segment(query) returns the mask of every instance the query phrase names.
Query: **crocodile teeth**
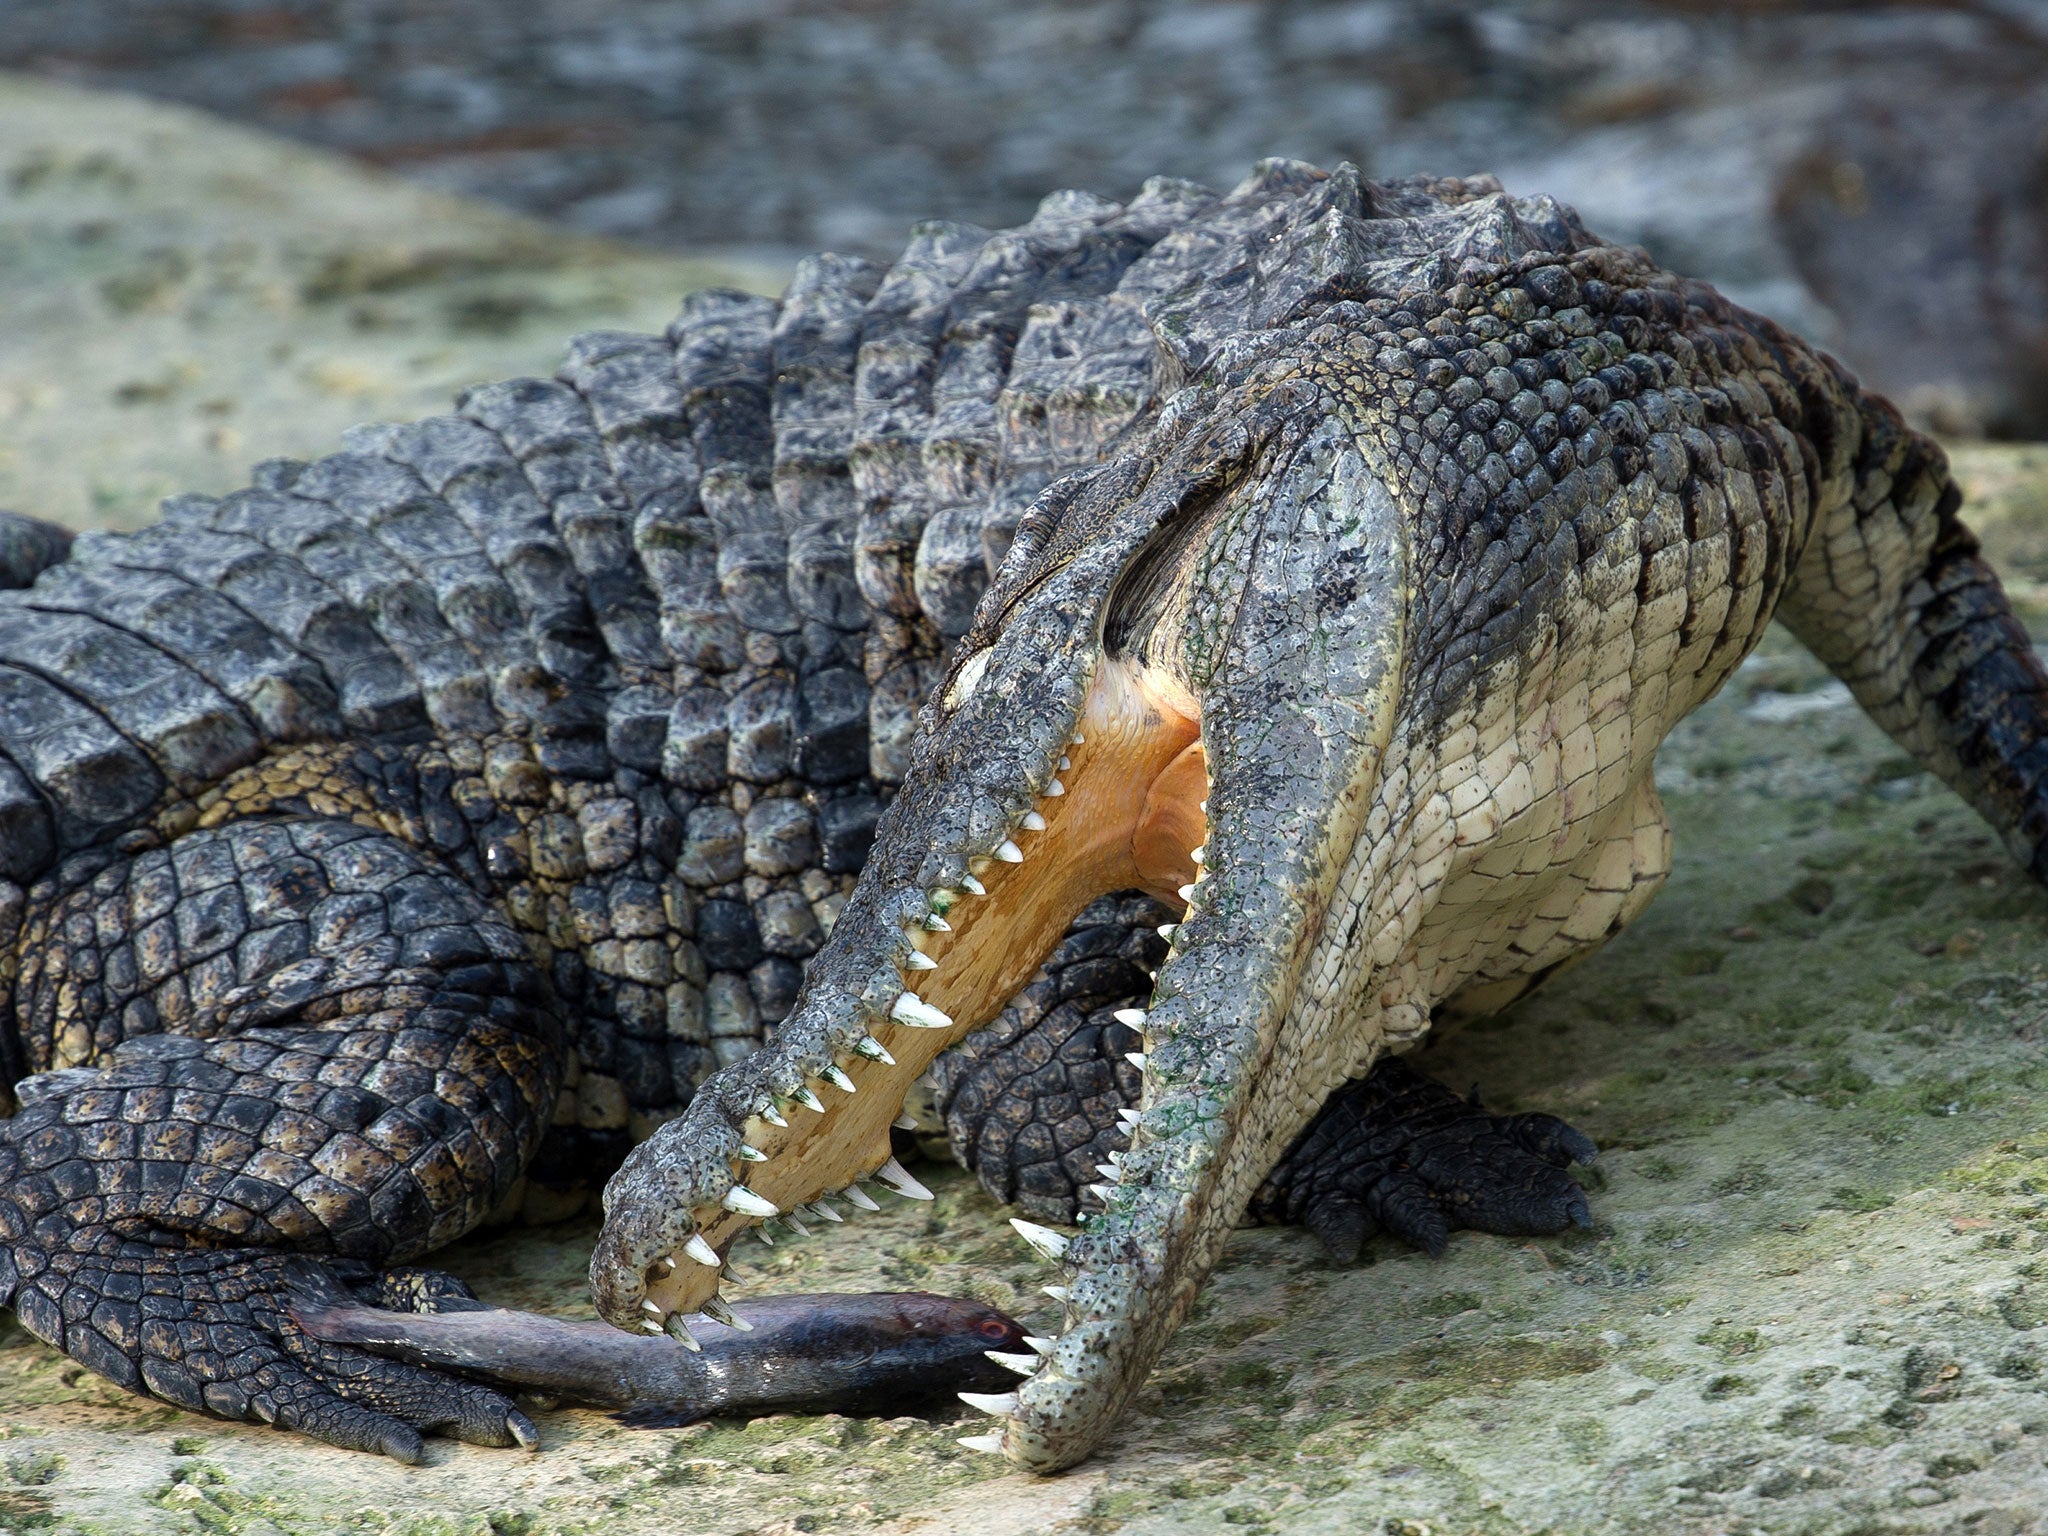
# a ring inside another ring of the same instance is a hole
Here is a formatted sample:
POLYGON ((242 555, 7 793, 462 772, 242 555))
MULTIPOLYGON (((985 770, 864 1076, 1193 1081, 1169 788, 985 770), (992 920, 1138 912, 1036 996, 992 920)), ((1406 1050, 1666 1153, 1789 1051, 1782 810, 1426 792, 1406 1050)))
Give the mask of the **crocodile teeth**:
POLYGON ((1139 1111, 1126 1107, 1118 1110, 1117 1115, 1119 1121, 1129 1127, 1135 1127, 1140 1121, 1142 1117, 1139 1111))
POLYGON ((1047 798, 1057 798, 1065 795, 1065 787, 1059 779, 1053 778, 1048 783, 1044 792, 1047 798))
POLYGON ((650 1334, 657 1335, 666 1332, 661 1324, 650 1318, 644 1318, 641 1323, 642 1330, 650 1334))
POLYGON ((779 1214, 778 1208, 771 1202, 763 1198, 743 1185, 735 1184, 726 1193, 721 1202, 724 1208, 739 1214, 761 1218, 773 1217, 779 1214))
MULTIPOLYGON (((1056 1343, 1056 1339, 1032 1336, 1025 1336, 1022 1341, 1025 1345, 1039 1355, 1044 1356, 1050 1355, 1056 1343)), ((1055 1287, 1048 1287, 1047 1290, 1058 1289, 1055 1287)))
POLYGON ((1170 941, 1177 930, 1178 925, 1170 923, 1159 925, 1156 930, 1159 936, 1170 941))
POLYGON ((878 1203, 856 1184, 848 1186, 839 1192, 840 1196, 859 1209, 870 1212, 878 1212, 881 1208, 878 1203))
POLYGON ((1041 1292, 1056 1301, 1064 1303, 1068 1300, 1069 1290, 1063 1285, 1052 1284, 1041 1287, 1041 1292))
POLYGON ((1047 824, 1041 814, 1033 810, 1025 812, 1020 823, 1025 830, 1039 832, 1046 830, 1047 824))
POLYGON ((957 1437, 957 1443, 970 1449, 983 1452, 999 1453, 1003 1450, 1002 1436, 999 1432, 982 1435, 957 1437))
POLYGON ((1070 759, 1063 754, 1058 761, 1058 766, 1059 770, 1064 771, 1070 770, 1072 765, 1070 759))
POLYGON ((871 1036, 864 1036, 852 1047, 856 1054, 884 1065, 895 1065, 895 1058, 882 1044, 871 1036))
POLYGON ((661 1330, 691 1352, 701 1352, 701 1345, 690 1332, 681 1313, 671 1313, 661 1322, 661 1330))
POLYGON ((766 1226, 758 1226, 753 1229, 753 1233, 764 1246, 771 1247, 775 1246, 775 1239, 766 1226))
POLYGON ((1012 864, 1021 864, 1024 859, 1023 853, 1014 841, 1005 838, 994 851, 994 856, 997 860, 1012 864))
POLYGON ((929 1201, 934 1198, 931 1192, 904 1169, 895 1157, 891 1157, 876 1172, 875 1176, 896 1192, 908 1198, 929 1201))
POLYGON ((1185 902, 1191 903, 1195 895, 1196 887, 1192 882, 1179 887, 1178 896, 1185 902))
POLYGON ((1071 735, 1071 744, 1080 745, 1085 744, 1086 739, 1084 735, 1077 730, 1071 735))
POLYGON ((752 1331, 755 1325, 738 1316, 718 1297, 714 1295, 704 1301, 700 1309, 704 1315, 721 1324, 737 1331, 752 1331))
POLYGON ((721 1265, 721 1259, 702 1234, 692 1234, 683 1250, 690 1258, 703 1265, 717 1267, 721 1265))
POLYGON ((807 1238, 811 1236, 810 1229, 792 1213, 784 1213, 778 1218, 783 1225, 797 1236, 807 1238))
POLYGON ((984 1351, 985 1356, 995 1363, 1022 1376, 1032 1376, 1041 1364, 1041 1357, 1035 1354, 1016 1354, 997 1351, 984 1351))
POLYGON ((1084 1186, 1085 1192, 1092 1195, 1107 1206, 1114 1191, 1112 1187, 1100 1183, 1084 1186))
POLYGON ((806 1087, 800 1087, 790 1095, 792 1101, 808 1109, 821 1114, 826 1113, 826 1105, 806 1087))
POLYGON ((764 1162, 769 1160, 770 1155, 744 1142, 739 1145, 738 1155, 741 1160, 752 1162, 764 1162))
POLYGON ((759 1112, 760 1116, 770 1124, 779 1127, 786 1128, 788 1124, 787 1120, 781 1115, 775 1105, 771 1104, 759 1112))
POLYGON ((676 1267, 676 1262, 673 1255, 664 1255, 656 1261, 662 1268, 664 1274, 672 1273, 676 1267))
POLYGON ((1133 1007, 1115 1010, 1112 1016, 1116 1021, 1134 1028, 1142 1027, 1148 1018, 1145 1010, 1133 1007))
POLYGON ((992 1394, 969 1392, 959 1392, 957 1397, 969 1406, 995 1416, 1006 1416, 1016 1411, 1020 1403, 1017 1393, 992 1394))
POLYGON ((938 969, 938 962, 920 951, 913 949, 905 956, 904 965, 906 970, 920 972, 932 971, 938 969))
POLYGON ((937 932, 953 932, 952 925, 941 916, 936 913, 931 913, 924 920, 924 926, 928 931, 937 932))
POLYGON ((1105 1162, 1095 1165, 1097 1170, 1105 1180, 1115 1181, 1121 1178, 1118 1169, 1110 1163, 1105 1162))
POLYGON ((896 1118, 892 1123, 894 1128, 909 1131, 918 1130, 918 1122, 914 1116, 908 1113, 904 1113, 896 1118))
POLYGON ((1031 1247, 1056 1263, 1064 1260, 1070 1240, 1048 1228, 1020 1218, 1011 1218, 1011 1225, 1031 1247))
POLYGON ((921 1028, 951 1029, 954 1022, 950 1016, 924 1002, 913 993, 905 992, 896 1001, 891 1011, 891 1017, 905 1025, 921 1028))
POLYGON ((977 896, 987 896, 986 888, 978 879, 970 874, 962 876, 961 883, 962 887, 977 896))
POLYGON ((1137 1051, 1125 1052, 1125 1059, 1142 1071, 1146 1070, 1148 1063, 1148 1057, 1145 1052, 1137 1051))
POLYGON ((826 1222, 844 1224, 844 1217, 821 1198, 802 1207, 805 1211, 817 1218, 826 1222))
POLYGON ((658 1319, 666 1315, 665 1309, 656 1302, 651 1299, 643 1299, 642 1306, 643 1311, 658 1319))
POLYGON ((1205 863, 1206 845, 1201 845, 1191 850, 1190 857, 1191 861, 1198 865, 1205 863))
POLYGON ((821 1075, 824 1079, 835 1087, 849 1094, 856 1092, 855 1084, 842 1068, 834 1064, 826 1068, 821 1075))

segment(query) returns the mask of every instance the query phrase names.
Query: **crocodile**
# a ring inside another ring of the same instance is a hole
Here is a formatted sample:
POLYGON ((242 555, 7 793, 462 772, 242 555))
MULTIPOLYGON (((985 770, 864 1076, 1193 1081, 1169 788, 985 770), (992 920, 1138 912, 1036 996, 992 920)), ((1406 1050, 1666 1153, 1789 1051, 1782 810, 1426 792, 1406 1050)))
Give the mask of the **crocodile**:
POLYGON ((0 1125, 0 1294, 28 1330, 123 1387, 184 1407, 415 1459, 423 1430, 530 1446, 534 1427, 491 1385, 315 1336, 299 1324, 307 1293, 425 1311, 455 1283, 412 1262, 487 1219, 561 1217, 606 1179, 590 1284, 602 1318, 679 1341, 737 1318, 720 1294, 737 1239, 923 1190, 899 1159, 904 1117, 946 1140, 1057 1268, 1058 1330, 1000 1358, 1018 1387, 969 1399, 998 1423, 967 1442, 1043 1472, 1084 1459, 1114 1427, 1242 1220, 1302 1221, 1344 1258, 1379 1230, 1439 1252, 1451 1227, 1544 1234, 1590 1218, 1569 1168, 1592 1144, 1548 1114, 1492 1115, 1402 1060, 1436 1029, 1500 1009, 1620 931, 1657 893, 1671 849, 1652 774, 1655 746, 1782 619, 1908 751, 1959 790, 2043 874, 2042 668, 1968 530, 1942 451, 1833 361, 1762 317, 1486 177, 1383 180, 1274 159, 1227 193, 1155 178, 1129 204, 1058 192, 1013 231, 926 222, 894 264, 811 257, 781 298, 694 293, 664 336, 580 336, 557 375, 472 389, 448 417, 358 430, 327 460, 265 462, 234 495, 173 497, 150 529, 0 540, 0 1076, 19 1105, 0 1125))

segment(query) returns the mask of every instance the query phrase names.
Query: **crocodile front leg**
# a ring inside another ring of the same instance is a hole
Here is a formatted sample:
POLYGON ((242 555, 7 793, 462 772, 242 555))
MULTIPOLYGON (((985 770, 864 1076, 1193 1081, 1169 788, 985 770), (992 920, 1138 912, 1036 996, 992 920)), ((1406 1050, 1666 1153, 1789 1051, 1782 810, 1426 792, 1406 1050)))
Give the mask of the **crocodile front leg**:
POLYGON ((538 1139, 559 1085, 561 1050, 553 1000, 517 937, 466 885, 405 845, 346 822, 241 823, 187 835, 166 849, 65 870, 30 896, 15 1007, 29 1041, 49 1052, 17 1087, 22 1109, 0 1125, 0 1293, 28 1330, 124 1388, 193 1410, 300 1429, 337 1445, 417 1460, 423 1430, 446 1430, 480 1445, 535 1444, 533 1427, 497 1392, 312 1338, 293 1319, 295 1303, 345 1286, 386 1305, 405 1287, 376 1274, 464 1231, 508 1192, 538 1139))

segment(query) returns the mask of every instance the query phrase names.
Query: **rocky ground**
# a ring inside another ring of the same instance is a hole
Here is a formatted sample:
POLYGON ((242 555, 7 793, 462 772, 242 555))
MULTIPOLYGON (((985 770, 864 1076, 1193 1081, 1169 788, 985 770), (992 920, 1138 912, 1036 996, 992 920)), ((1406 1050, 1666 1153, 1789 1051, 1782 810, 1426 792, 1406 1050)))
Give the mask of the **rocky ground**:
MULTIPOLYGON (((1121 1434, 1087 1467, 1035 1481, 954 1444, 974 1423, 794 1418, 634 1432, 591 1412, 546 1412, 538 1456, 436 1443, 417 1469, 190 1416, 121 1396, 0 1321, 0 1532, 544 1536, 548 1533, 1020 1533, 1337 1532, 1723 1536, 2016 1536, 2048 1505, 2048 1067, 2048 902, 1953 798, 1889 746, 1787 638, 1775 633, 1731 686, 1672 739, 1658 770, 1679 848, 1670 887, 1634 930, 1525 1006, 1430 1049, 1423 1065, 1500 1106, 1566 1114, 1600 1141, 1593 1232, 1533 1242, 1463 1234, 1440 1263, 1379 1244, 1368 1266, 1336 1270, 1298 1230, 1243 1232, 1121 1434)), ((169 485, 226 486, 253 455, 319 449, 346 420, 427 410, 471 378, 549 367, 557 338, 580 325, 656 325, 703 269, 580 243, 172 114, 0 82, 0 200, 0 502, 81 521, 136 520, 169 485), (184 274, 133 305, 106 288, 156 249, 186 252, 184 274), (333 297, 307 274, 396 271, 333 297), (264 278, 241 286, 205 253, 232 247, 264 278), (356 370, 362 389, 330 390, 325 365, 356 370), (509 319, 473 324, 484 297, 509 319)), ((939 1195, 755 1254, 761 1289, 906 1289, 969 1292, 1044 1323, 1043 1270, 967 1177, 934 1162, 918 1170, 939 1195)), ((2034 623, 2048 635, 2048 446, 1958 449, 1980 522, 2034 623)), ((446 1261, 493 1301, 581 1316, 589 1225, 492 1233, 452 1249, 446 1261)))

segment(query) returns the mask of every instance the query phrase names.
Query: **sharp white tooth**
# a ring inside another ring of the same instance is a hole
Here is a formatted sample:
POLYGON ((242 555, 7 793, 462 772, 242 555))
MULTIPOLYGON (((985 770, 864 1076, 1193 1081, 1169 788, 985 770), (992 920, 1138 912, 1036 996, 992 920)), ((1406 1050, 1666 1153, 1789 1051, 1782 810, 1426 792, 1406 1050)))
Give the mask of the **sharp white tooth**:
POLYGON ((994 851, 994 857, 1000 861, 1012 864, 1022 864, 1024 857, 1022 852, 1012 840, 1004 839, 994 851))
POLYGON ((1200 813, 1206 816, 1208 807, 1206 799, 1198 803, 1198 809, 1200 813))
POLYGON ((1049 780, 1044 793, 1047 798, 1058 798, 1064 796, 1066 791, 1063 783, 1057 777, 1049 780))
POLYGON ((844 1217, 821 1198, 808 1204, 804 1208, 807 1212, 819 1219, 831 1223, 844 1224, 844 1217))
POLYGON ((1172 923, 1159 925, 1156 930, 1159 936, 1170 941, 1177 930, 1178 925, 1172 923))
POLYGON ((849 1094, 856 1092, 855 1084, 844 1070, 835 1064, 826 1068, 822 1074, 823 1078, 837 1088, 849 1094))
POLYGON ((997 1351, 984 1351, 985 1356, 995 1363, 1022 1376, 1034 1375, 1042 1361, 1037 1354, 1016 1354, 997 1351))
POLYGON ((1125 1059, 1142 1071, 1147 1069, 1148 1058, 1146 1053, 1138 1051, 1125 1052, 1125 1059))
POLYGON ((886 1065, 895 1065, 895 1058, 882 1044, 871 1036, 864 1036, 853 1048, 855 1053, 865 1058, 886 1065))
POLYGON ((847 1200, 858 1209, 870 1212, 875 1212, 881 1209, 878 1203, 856 1184, 848 1186, 839 1192, 841 1197, 847 1200))
POLYGON ((793 1101, 805 1108, 821 1114, 826 1113, 826 1107, 823 1102, 807 1088, 801 1087, 790 1095, 793 1101))
POLYGON ((772 1102, 769 1106, 760 1111, 760 1116, 769 1123, 774 1126, 786 1128, 788 1123, 772 1102))
POLYGON ((673 1255, 665 1255, 656 1261, 662 1268, 664 1274, 672 1273, 676 1267, 676 1262, 673 1255))
POLYGON ((778 1218, 796 1236, 807 1238, 811 1236, 809 1228, 792 1213, 785 1213, 778 1218))
POLYGON ((1106 1180, 1117 1181, 1120 1177, 1118 1169, 1112 1164, 1108 1162, 1095 1164, 1097 1170, 1106 1180))
POLYGON ((928 931, 937 932, 953 932, 952 926, 946 919, 936 913, 930 913, 924 920, 924 926, 928 931))
POLYGON ((724 1208, 739 1214, 762 1218, 773 1217, 780 1213, 774 1204, 758 1195, 743 1185, 735 1184, 726 1193, 721 1202, 724 1208))
POLYGON ((1034 811, 1026 811, 1021 820, 1021 824, 1026 831, 1041 832, 1045 830, 1047 825, 1042 815, 1034 811))
POLYGON ((771 1247, 775 1246, 775 1239, 766 1226, 758 1226, 752 1229, 754 1234, 764 1246, 771 1247))
POLYGON ((1070 770, 1072 765, 1070 760, 1067 756, 1062 755, 1058 762, 1058 766, 1059 770, 1064 771, 1070 770))
POLYGON ((918 972, 932 971, 938 969, 938 962, 919 951, 912 949, 907 954, 904 961, 905 969, 918 972))
POLYGON ((1020 1218, 1011 1218, 1011 1225, 1031 1247, 1046 1257, 1056 1262, 1063 1262, 1070 1240, 1048 1228, 1020 1218))
POLYGON ((913 1115, 906 1113, 897 1117, 892 1123, 894 1128, 909 1131, 918 1130, 918 1122, 913 1115))
POLYGON ((744 1142, 740 1144, 738 1155, 742 1161, 757 1162, 764 1162, 769 1160, 769 1155, 762 1151, 744 1142))
POLYGON ((951 1029, 954 1023, 950 1016, 924 1002, 913 993, 905 992, 898 998, 891 1011, 891 1017, 905 1025, 918 1028, 951 1029))
POLYGON ((934 1199, 931 1192, 906 1171, 902 1167, 896 1158, 890 1157, 874 1176, 900 1194, 910 1198, 927 1201, 934 1199))
POLYGON ((704 1315, 721 1324, 737 1331, 753 1331, 755 1325, 736 1314, 717 1295, 705 1300, 700 1309, 704 1315))
POLYGON ((641 1323, 643 1330, 652 1335, 662 1335, 665 1331, 661 1324, 650 1318, 644 1318, 641 1323))
POLYGON ((1086 737, 1078 730, 1071 735, 1071 744, 1078 745, 1085 744, 1086 737))
POLYGON ((1129 1007, 1115 1010, 1112 1017, 1117 1021, 1133 1028, 1143 1027, 1147 1019, 1147 1011, 1138 1008, 1129 1007))
POLYGON ((1139 1111, 1126 1107, 1118 1110, 1117 1115, 1118 1120, 1127 1127, 1134 1128, 1138 1125, 1142 1117, 1139 1111))
POLYGON ((702 1234, 693 1234, 684 1247, 684 1252, 692 1259, 701 1264, 718 1268, 722 1262, 719 1256, 702 1234))
POLYGON ((672 1313, 663 1320, 662 1330, 686 1349, 692 1352, 701 1352, 701 1345, 690 1332, 681 1313, 672 1313))
POLYGON ((1192 863, 1199 865, 1205 863, 1206 845, 1201 845, 1191 850, 1190 857, 1192 863))
POLYGON ((728 1261, 720 1274, 720 1282, 722 1286, 744 1285, 751 1282, 754 1278, 728 1261))
POLYGON ((971 875, 962 875, 961 886, 975 896, 987 896, 986 888, 978 879, 971 875))
POLYGON ((643 1299, 642 1306, 643 1311, 653 1316, 658 1320, 666 1315, 666 1309, 651 1299, 643 1299))
POLYGON ((957 1437, 957 1443, 972 1450, 983 1452, 1001 1453, 1003 1449, 1003 1438, 1000 1432, 982 1435, 957 1437))
POLYGON ((1196 891, 1195 885, 1191 883, 1180 887, 1178 893, 1183 902, 1192 902, 1196 891))
POLYGON ((1064 1303, 1068 1300, 1069 1293, 1066 1286, 1053 1284, 1041 1287, 1041 1292, 1056 1301, 1064 1303))
MULTIPOLYGON (((1057 1342, 1055 1338, 1025 1336, 1021 1342, 1040 1356, 1049 1356, 1057 1342)), ((1057 1287, 1048 1287, 1046 1290, 1061 1289, 1057 1287)))
POLYGON ((1001 1394, 991 1394, 968 1392, 959 1392, 958 1397, 969 1406, 996 1416, 1006 1416, 1014 1412, 1020 1403, 1016 1393, 1001 1394))
POLYGON ((1091 1184, 1084 1187, 1087 1192, 1093 1195, 1107 1206, 1113 1192, 1111 1188, 1102 1184, 1091 1184))

